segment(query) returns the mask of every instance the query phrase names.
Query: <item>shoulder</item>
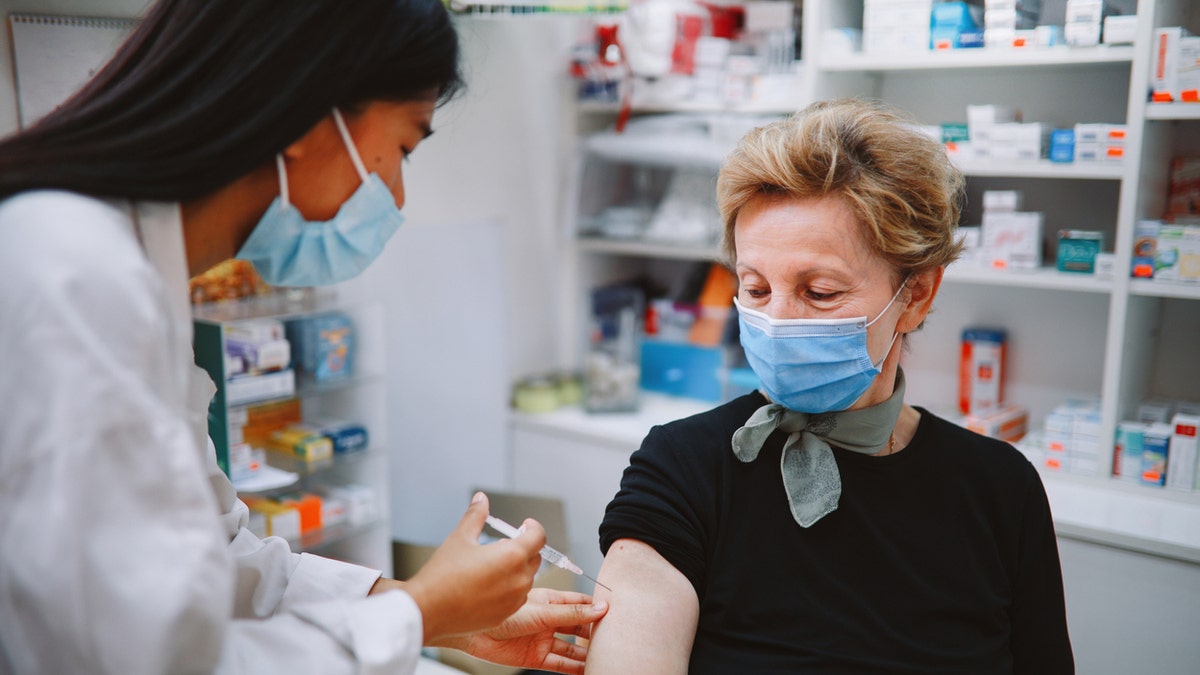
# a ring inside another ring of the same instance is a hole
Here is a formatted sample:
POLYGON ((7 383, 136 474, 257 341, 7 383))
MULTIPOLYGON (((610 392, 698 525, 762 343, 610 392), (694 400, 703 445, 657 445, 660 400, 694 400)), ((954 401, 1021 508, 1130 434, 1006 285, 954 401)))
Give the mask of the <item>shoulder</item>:
POLYGON ((134 233, 130 213, 115 203, 69 192, 45 190, 21 193, 0 202, 0 274, 14 270, 45 271, 61 266, 63 272, 75 271, 90 278, 103 278, 108 271, 140 267, 146 263, 134 233))
POLYGON ((641 450, 686 450, 686 456, 697 458, 706 456, 731 457, 730 446, 733 433, 747 421, 759 407, 767 404, 766 400, 758 391, 734 399, 708 411, 652 428, 641 450))
POLYGON ((45 190, 21 193, 0 202, 0 299, 6 310, 34 310, 41 314, 68 307, 89 312, 130 310, 136 307, 148 308, 157 276, 139 245, 129 210, 119 204, 69 192, 45 190))
POLYGON ((919 430, 922 442, 937 454, 937 460, 969 477, 978 477, 989 482, 1000 482, 1011 487, 1027 487, 1034 483, 1040 484, 1040 479, 1035 468, 1025 455, 1008 442, 981 435, 940 417, 922 408, 917 409, 922 413, 919 430))
POLYGON ((729 401, 717 407, 701 413, 667 423, 659 428, 676 436, 689 437, 721 437, 727 442, 732 433, 743 425, 758 408, 767 404, 767 400, 758 392, 752 392, 729 401))

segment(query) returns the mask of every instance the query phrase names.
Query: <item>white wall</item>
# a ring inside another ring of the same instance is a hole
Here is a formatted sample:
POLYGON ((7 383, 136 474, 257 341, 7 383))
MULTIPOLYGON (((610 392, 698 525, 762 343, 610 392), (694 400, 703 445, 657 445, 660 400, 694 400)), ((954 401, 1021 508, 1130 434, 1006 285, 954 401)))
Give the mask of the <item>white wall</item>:
POLYGON ((435 135, 420 145, 406 168, 406 222, 377 263, 362 278, 346 285, 343 292, 384 304, 390 341, 388 389, 392 465, 392 528, 396 539, 428 544, 440 541, 458 521, 473 487, 505 488, 509 486, 506 433, 509 385, 514 378, 552 367, 558 360, 555 329, 558 297, 556 261, 560 258, 561 170, 568 152, 566 67, 568 50, 581 19, 569 17, 458 19, 468 90, 434 115, 435 135))

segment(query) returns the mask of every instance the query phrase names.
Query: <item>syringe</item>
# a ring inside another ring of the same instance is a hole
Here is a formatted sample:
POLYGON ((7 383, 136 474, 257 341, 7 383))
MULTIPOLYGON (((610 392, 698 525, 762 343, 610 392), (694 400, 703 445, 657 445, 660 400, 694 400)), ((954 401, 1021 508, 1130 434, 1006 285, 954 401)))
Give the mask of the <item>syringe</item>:
MULTIPOLYGON (((550 564, 578 575, 581 575, 607 590, 612 591, 612 589, 589 575, 585 574, 582 569, 569 560, 564 554, 547 545, 542 547, 539 553, 542 558, 550 564)), ((494 516, 488 515, 486 522, 497 531, 509 538, 515 538, 520 534, 519 530, 506 522, 494 516)))

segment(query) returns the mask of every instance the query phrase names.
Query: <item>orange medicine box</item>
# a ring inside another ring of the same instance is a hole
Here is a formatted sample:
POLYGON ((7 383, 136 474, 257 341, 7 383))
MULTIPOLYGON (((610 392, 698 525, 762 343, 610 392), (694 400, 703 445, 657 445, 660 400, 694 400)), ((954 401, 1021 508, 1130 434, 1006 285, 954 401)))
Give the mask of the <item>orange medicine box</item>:
POLYGON ((1004 373, 1006 350, 1006 333, 1002 329, 974 327, 963 329, 960 365, 959 405, 961 413, 971 415, 998 408, 1004 403, 1004 373))
POLYGON ((295 509, 299 514, 299 526, 301 534, 306 534, 322 527, 322 499, 317 495, 309 493, 294 495, 287 495, 279 498, 279 503, 295 509))

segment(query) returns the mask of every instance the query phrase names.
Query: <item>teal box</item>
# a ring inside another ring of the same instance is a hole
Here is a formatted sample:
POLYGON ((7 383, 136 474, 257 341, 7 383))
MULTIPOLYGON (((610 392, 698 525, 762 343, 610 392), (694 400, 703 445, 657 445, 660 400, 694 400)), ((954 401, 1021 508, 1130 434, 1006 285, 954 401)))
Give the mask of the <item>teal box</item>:
POLYGON ((725 395, 723 384, 726 364, 724 347, 707 347, 684 343, 653 340, 647 340, 642 343, 641 356, 641 387, 645 390, 715 402, 721 402, 725 395))
POLYGON ((1103 239, 1103 233, 1095 231, 1069 230, 1060 230, 1059 234, 1057 256, 1057 270, 1065 272, 1094 273, 1096 256, 1100 251, 1103 239))
POLYGON ((285 322, 287 337, 291 343, 293 363, 302 376, 316 382, 332 382, 350 378, 353 374, 355 352, 353 323, 346 314, 340 312, 312 315, 285 322))

